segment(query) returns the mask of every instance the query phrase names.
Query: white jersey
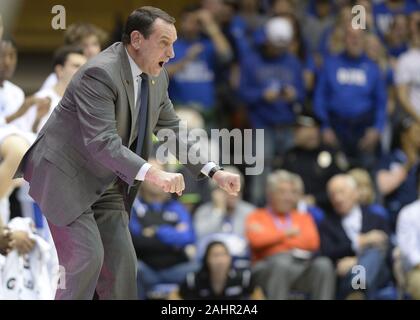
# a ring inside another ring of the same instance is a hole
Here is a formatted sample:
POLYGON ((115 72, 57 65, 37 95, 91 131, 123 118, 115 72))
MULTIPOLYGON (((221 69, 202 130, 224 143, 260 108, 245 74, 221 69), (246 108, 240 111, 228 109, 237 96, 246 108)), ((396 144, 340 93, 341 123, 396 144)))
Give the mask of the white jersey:
MULTIPOLYGON (((52 113, 54 109, 60 101, 62 97, 57 94, 53 88, 46 88, 35 93, 35 97, 40 98, 50 98, 51 102, 49 112, 45 115, 44 115, 39 124, 37 128, 37 134, 45 124, 52 113)), ((32 127, 34 123, 36 118, 37 110, 35 106, 31 106, 27 112, 21 117, 20 121, 20 125, 24 131, 32 132, 32 127)))
MULTIPOLYGON (((6 80, 0 88, 0 117, 4 118, 12 114, 18 110, 23 103, 25 99, 24 93, 22 89, 11 82, 6 80)), ((15 125, 15 126, 24 130, 21 126, 19 118, 10 123, 15 125)))
POLYGON ((59 268, 54 249, 43 239, 34 233, 33 224, 30 218, 14 218, 8 225, 12 231, 18 230, 28 232, 30 237, 35 241, 35 246, 31 252, 23 256, 18 254, 17 250, 14 250, 5 257, 2 256, 0 263, 0 299, 27 300, 53 300, 57 286, 59 268))
POLYGON ((51 73, 46 79, 42 85, 40 89, 40 91, 47 89, 51 89, 53 87, 57 84, 58 80, 56 73, 51 73))
POLYGON ((413 106, 416 112, 420 115, 420 49, 412 48, 406 52, 401 55, 398 60, 395 72, 395 82, 397 85, 404 84, 409 86, 409 100, 413 106))

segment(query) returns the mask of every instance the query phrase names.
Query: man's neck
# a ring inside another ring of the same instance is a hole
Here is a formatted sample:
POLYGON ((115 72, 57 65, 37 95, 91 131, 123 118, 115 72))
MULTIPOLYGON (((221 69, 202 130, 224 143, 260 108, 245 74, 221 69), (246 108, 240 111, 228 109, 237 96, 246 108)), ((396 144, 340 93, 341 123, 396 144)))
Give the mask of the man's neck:
POLYGON ((58 96, 63 97, 63 96, 68 84, 60 81, 58 81, 56 85, 53 88, 54 91, 58 96))
POLYGON ((136 61, 136 53, 134 48, 130 45, 125 45, 125 49, 126 49, 128 54, 130 57, 138 67, 140 70, 144 70, 145 69, 140 65, 138 61, 136 61))

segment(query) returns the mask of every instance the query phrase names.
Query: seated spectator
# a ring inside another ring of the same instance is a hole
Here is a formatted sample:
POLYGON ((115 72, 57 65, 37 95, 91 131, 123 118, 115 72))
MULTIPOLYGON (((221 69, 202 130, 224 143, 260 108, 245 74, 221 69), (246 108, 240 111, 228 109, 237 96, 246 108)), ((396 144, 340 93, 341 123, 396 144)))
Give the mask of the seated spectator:
POLYGON ((44 108, 51 102, 47 99, 31 96, 25 98, 24 94, 21 88, 9 81, 14 75, 17 64, 17 51, 13 42, 6 40, 0 41, 0 125, 8 124, 12 124, 22 130, 26 131, 26 127, 22 123, 20 118, 33 106, 40 108, 44 108))
POLYGON ((418 170, 420 162, 419 158, 420 144, 420 124, 409 118, 405 118, 401 123, 398 129, 396 130, 399 134, 396 144, 389 154, 385 154, 380 161, 376 175, 376 179, 379 191, 384 199, 384 206, 388 209, 393 233, 395 230, 395 226, 398 213, 404 206, 414 202, 417 198, 417 194, 416 187, 418 178, 416 174, 418 170))
POLYGON ((5 118, 9 116, 18 110, 24 102, 25 96, 23 90, 19 87, 11 82, 10 80, 14 75, 17 63, 17 51, 15 45, 11 41, 5 40, 0 41, 0 115, 4 120, 4 122, 8 122, 5 118))
MULTIPOLYGON (((81 23, 75 23, 69 26, 66 30, 64 37, 64 44, 70 46, 77 46, 82 48, 84 56, 89 59, 95 56, 99 53, 107 38, 106 32, 93 24, 80 22, 81 23)), ((48 89, 56 85, 58 79, 55 71, 49 75, 42 85, 40 90, 48 89)), ((55 64, 53 67, 55 68, 55 64)))
POLYGON ((420 82, 419 78, 420 68, 420 12, 415 12, 410 15, 409 20, 409 30, 410 46, 409 50, 399 56, 395 70, 395 81, 398 99, 403 110, 420 124, 420 82))
POLYGON ((312 198, 311 203, 315 203, 319 206, 325 209, 328 203, 327 195, 325 187, 329 179, 336 174, 340 173, 348 169, 347 159, 343 153, 322 144, 319 124, 314 117, 301 115, 297 119, 294 131, 294 142, 295 146, 286 153, 281 168, 299 175, 303 180, 306 198, 312 198))
POLYGON ((387 255, 389 251, 389 226, 383 218, 360 206, 357 184, 353 178, 349 175, 340 174, 333 177, 328 183, 328 192, 334 212, 326 216, 320 227, 321 247, 321 254, 330 258, 335 264, 338 277, 338 287, 337 298, 342 299, 374 299, 377 291, 389 283, 391 274, 387 262, 387 255), (365 286, 359 290, 353 287, 353 278, 355 274, 352 268, 357 265, 364 268, 366 277, 363 282, 365 286))
POLYGON ((246 269, 238 269, 233 267, 232 260, 228 247, 221 241, 213 241, 208 244, 202 261, 203 265, 199 271, 188 274, 179 289, 170 295, 169 299, 190 299, 194 300, 203 299, 210 300, 214 299, 221 300, 233 300, 256 299, 260 299, 264 298, 262 291, 253 282, 251 271, 246 269))
MULTIPOLYGON (((241 199, 241 193, 237 196, 230 195, 223 191, 213 187, 212 181, 209 181, 212 185, 212 201, 204 204, 197 209, 194 215, 194 226, 198 241, 199 240, 213 233, 232 233, 242 238, 245 238, 245 223, 247 216, 256 208, 251 204, 241 199)), ((241 175, 241 186, 244 187, 243 183, 244 179, 240 171, 234 167, 226 167, 225 170, 241 175)))
POLYGON ((326 61, 320 75, 314 98, 314 108, 316 116, 320 119, 323 132, 323 139, 325 144, 336 147, 340 146, 353 166, 360 166, 371 169, 375 166, 380 149, 380 136, 384 128, 386 117, 386 105, 387 97, 384 78, 378 65, 366 56, 365 47, 364 30, 354 29, 349 25, 346 30, 345 37, 345 51, 338 55, 326 61))
POLYGON ((356 182, 359 195, 359 199, 358 200, 361 206, 365 206, 371 212, 377 214, 388 221, 390 221, 389 213, 383 206, 376 202, 375 197, 375 191, 372 179, 368 172, 368 171, 360 168, 356 168, 349 171, 348 173, 356 182))
POLYGON ((262 287, 268 299, 287 299, 292 290, 296 290, 309 294, 311 299, 332 299, 334 295, 335 277, 331 262, 325 257, 316 256, 319 246, 319 235, 314 221, 310 214, 302 214, 296 210, 297 196, 294 176, 287 171, 279 170, 270 174, 267 183, 267 194, 268 204, 266 208, 256 210, 248 218, 246 224, 246 233, 250 244, 256 283, 262 287))
MULTIPOLYGON (((197 269, 197 265, 193 260, 195 236, 190 215, 179 201, 170 198, 170 194, 164 192, 150 183, 143 182, 139 195, 134 202, 129 226, 137 256, 139 265, 138 284, 139 298, 145 299, 154 286, 162 283, 179 284, 183 281, 187 273, 197 269)), ((158 168, 163 169, 157 161, 148 161, 158 168)))
POLYGON ((420 198, 414 202, 404 207, 399 214, 397 222, 397 228, 396 233, 398 246, 400 250, 402 257, 403 270, 405 275, 406 290, 414 300, 420 300, 420 198))
POLYGON ((86 62, 86 58, 83 54, 82 49, 72 46, 59 47, 54 56, 53 64, 57 80, 56 84, 49 88, 46 88, 35 93, 34 96, 37 98, 48 98, 51 103, 35 107, 30 108, 26 114, 21 118, 20 122, 25 122, 26 130, 31 132, 38 133, 45 124, 55 108, 58 104, 63 96, 68 84, 73 76, 82 65, 86 62))

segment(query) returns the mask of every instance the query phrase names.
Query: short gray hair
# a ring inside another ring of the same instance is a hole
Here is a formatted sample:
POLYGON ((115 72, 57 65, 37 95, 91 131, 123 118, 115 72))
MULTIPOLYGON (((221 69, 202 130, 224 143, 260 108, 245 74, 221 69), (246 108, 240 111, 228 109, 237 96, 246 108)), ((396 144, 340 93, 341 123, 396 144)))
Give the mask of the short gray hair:
POLYGON ((358 185, 356 180, 349 174, 337 174, 330 179, 328 183, 329 184, 334 180, 339 179, 343 179, 349 187, 356 191, 357 189, 358 191, 358 185))
POLYGON ((266 188, 268 193, 275 191, 276 187, 281 183, 285 182, 294 184, 296 188, 303 187, 303 183, 300 177, 300 176, 297 175, 286 170, 278 170, 274 171, 268 175, 267 180, 266 188), (298 184, 301 183, 301 185, 298 184))

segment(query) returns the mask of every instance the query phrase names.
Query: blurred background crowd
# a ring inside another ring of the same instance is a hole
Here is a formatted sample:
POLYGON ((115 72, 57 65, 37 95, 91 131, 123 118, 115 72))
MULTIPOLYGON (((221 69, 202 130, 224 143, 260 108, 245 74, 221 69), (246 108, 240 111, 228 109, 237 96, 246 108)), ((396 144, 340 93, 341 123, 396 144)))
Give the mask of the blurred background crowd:
MULTIPOLYGON (((163 1, 130 1, 131 9, 144 5, 159 6, 177 17, 178 40, 174 44, 175 57, 166 66, 170 79, 169 94, 180 118, 187 121, 189 129, 264 129, 264 139, 254 138, 253 145, 264 145, 264 154, 254 154, 264 162, 264 173, 253 176, 244 174, 245 165, 231 163, 225 168, 242 176, 243 187, 239 197, 229 196, 207 180, 197 181, 179 164, 164 165, 151 158, 151 164, 185 174, 186 189, 181 197, 173 197, 144 182, 132 209, 129 225, 139 264, 138 283, 140 299, 407 299, 420 299, 420 202, 419 198, 420 104, 420 0, 193 0, 177 2, 175 13, 163 1), (355 5, 361 5, 365 14, 362 29, 354 28, 355 5)), ((28 194, 25 182, 11 179, 21 157, 62 97, 67 85, 78 68, 110 44, 120 40, 124 15, 104 25, 92 23, 102 11, 85 13, 85 19, 68 19, 66 30, 58 31, 61 44, 52 50, 31 52, 30 29, 23 35, 7 24, 3 5, 0 18, 0 201, 0 296, 12 298, 47 298, 52 297, 57 280, 57 261, 45 218, 28 194), (20 42, 25 49, 19 66, 20 42)), ((242 149, 232 145, 231 157, 242 149)), ((65 6, 68 13, 72 11, 72 2, 65 6)))

